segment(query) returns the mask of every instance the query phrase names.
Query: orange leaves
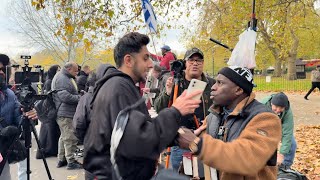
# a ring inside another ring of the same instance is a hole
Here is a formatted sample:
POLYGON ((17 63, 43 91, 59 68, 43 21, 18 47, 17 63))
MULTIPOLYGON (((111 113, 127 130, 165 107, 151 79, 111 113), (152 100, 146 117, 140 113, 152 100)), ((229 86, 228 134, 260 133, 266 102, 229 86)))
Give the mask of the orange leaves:
POLYGON ((294 162, 293 168, 305 174, 306 174, 309 179, 315 179, 320 178, 320 125, 313 125, 309 126, 303 125, 299 125, 296 130, 295 135, 297 142, 298 147, 297 149, 296 156, 294 162))

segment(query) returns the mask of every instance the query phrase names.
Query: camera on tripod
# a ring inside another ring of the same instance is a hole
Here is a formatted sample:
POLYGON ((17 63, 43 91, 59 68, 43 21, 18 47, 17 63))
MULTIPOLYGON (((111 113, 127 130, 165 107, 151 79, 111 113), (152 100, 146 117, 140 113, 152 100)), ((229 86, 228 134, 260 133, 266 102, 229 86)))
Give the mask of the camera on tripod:
POLYGON ((22 71, 19 71, 15 72, 15 85, 17 86, 17 90, 16 93, 19 100, 23 106, 26 112, 32 109, 33 104, 34 105, 35 101, 43 99, 47 96, 43 95, 42 85, 43 73, 44 75, 43 68, 39 65, 34 65, 35 71, 31 71, 33 67, 29 67, 29 59, 31 59, 31 56, 27 56, 23 55, 22 54, 21 59, 24 59, 24 66, 22 67, 22 71))
POLYGON ((170 64, 170 70, 174 72, 174 76, 181 76, 186 67, 185 65, 185 61, 181 59, 179 59, 172 61, 170 64))
MULTIPOLYGON (((43 68, 39 65, 34 65, 35 71, 31 71, 33 67, 29 67, 29 59, 31 59, 31 56, 21 56, 21 59, 24 59, 24 65, 22 68, 23 71, 19 71, 15 72, 15 81, 17 88, 16 94, 19 100, 22 105, 25 112, 27 112, 33 109, 34 105, 37 100, 42 100, 46 98, 46 95, 43 94, 42 82, 44 71, 43 73, 43 68), (37 85, 35 89, 33 85, 37 85)), ((30 159, 31 137, 31 132, 33 132, 35 139, 37 143, 38 147, 41 151, 42 158, 48 175, 49 180, 53 180, 50 173, 44 154, 40 145, 39 139, 35 127, 36 122, 34 120, 30 120, 27 116, 23 116, 21 125, 23 130, 25 143, 25 147, 27 150, 27 180, 30 180, 30 159)))

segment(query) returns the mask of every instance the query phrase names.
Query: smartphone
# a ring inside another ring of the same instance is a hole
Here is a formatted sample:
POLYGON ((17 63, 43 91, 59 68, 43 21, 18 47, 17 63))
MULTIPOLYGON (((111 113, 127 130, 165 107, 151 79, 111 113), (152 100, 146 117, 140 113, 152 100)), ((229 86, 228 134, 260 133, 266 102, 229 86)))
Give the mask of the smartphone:
MULTIPOLYGON (((190 83, 187 90, 187 94, 188 94, 196 90, 200 90, 204 91, 204 90, 206 87, 207 83, 203 81, 196 79, 192 79, 190 82, 190 83)), ((193 99, 195 99, 196 100, 201 98, 202 94, 200 94, 198 95, 193 97, 193 99)))

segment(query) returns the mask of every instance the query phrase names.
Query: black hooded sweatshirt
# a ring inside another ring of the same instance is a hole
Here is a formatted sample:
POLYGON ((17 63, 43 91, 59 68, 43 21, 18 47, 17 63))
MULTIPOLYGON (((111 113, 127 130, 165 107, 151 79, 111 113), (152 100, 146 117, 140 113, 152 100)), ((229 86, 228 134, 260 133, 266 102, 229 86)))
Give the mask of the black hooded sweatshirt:
MULTIPOLYGON (((94 94, 92 102, 92 111, 91 122, 84 141, 84 168, 100 180, 109 179, 113 180, 113 170, 110 159, 110 140, 115 121, 119 112, 125 108, 134 104, 141 98, 139 91, 136 87, 134 82, 129 75, 123 73, 110 65, 107 69, 103 78, 98 81, 94 90, 94 94)), ((120 175, 126 180, 146 180, 151 179, 156 169, 157 160, 160 154, 174 139, 177 134, 179 126, 179 120, 181 116, 178 110, 173 107, 162 110, 156 118, 152 119, 149 115, 146 105, 143 103, 139 107, 130 112, 128 123, 116 153, 116 161, 119 167, 120 175)))

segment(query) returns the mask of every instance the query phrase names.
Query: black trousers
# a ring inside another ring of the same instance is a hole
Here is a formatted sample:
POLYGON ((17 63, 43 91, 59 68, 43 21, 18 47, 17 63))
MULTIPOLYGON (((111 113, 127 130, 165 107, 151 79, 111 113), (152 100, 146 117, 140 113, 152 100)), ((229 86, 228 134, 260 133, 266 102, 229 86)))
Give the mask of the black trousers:
POLYGON ((320 91, 320 82, 312 82, 312 87, 311 88, 305 96, 307 98, 311 93, 314 89, 318 88, 320 91))

